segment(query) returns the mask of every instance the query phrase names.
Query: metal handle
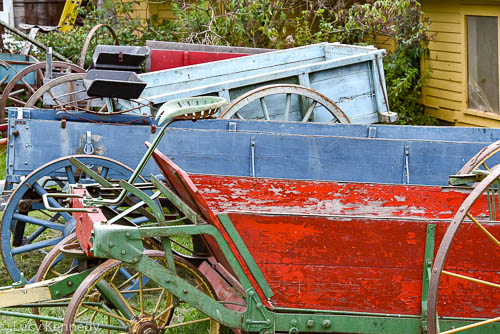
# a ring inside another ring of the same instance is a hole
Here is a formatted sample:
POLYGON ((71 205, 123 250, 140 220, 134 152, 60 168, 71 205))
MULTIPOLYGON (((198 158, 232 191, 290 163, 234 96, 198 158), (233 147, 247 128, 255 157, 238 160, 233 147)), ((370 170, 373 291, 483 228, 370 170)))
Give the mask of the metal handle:
POLYGON ((83 198, 83 196, 77 194, 57 193, 47 193, 42 195, 43 203, 45 207, 48 211, 55 212, 75 212, 94 213, 99 211, 95 208, 90 209, 82 208, 74 208, 52 207, 49 203, 49 198, 83 198))

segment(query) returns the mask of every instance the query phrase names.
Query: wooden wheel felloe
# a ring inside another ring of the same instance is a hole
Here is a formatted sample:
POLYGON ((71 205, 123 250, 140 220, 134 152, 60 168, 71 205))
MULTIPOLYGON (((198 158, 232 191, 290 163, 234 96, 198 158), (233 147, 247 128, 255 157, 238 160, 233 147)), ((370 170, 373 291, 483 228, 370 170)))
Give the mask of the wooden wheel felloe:
POLYGON ((107 30, 111 35, 113 39, 115 45, 120 45, 116 34, 110 25, 102 24, 98 24, 91 29, 87 34, 84 44, 81 51, 80 57, 78 61, 78 66, 83 68, 85 63, 86 56, 89 48, 92 41, 95 41, 92 50, 94 50, 98 43, 97 32, 102 29, 107 30))
POLYGON ((500 298, 500 193, 500 164, 489 170, 489 175, 479 183, 475 187, 460 207, 445 233, 436 256, 432 270, 429 289, 428 320, 428 330, 429 334, 462 332, 468 329, 477 327, 483 329, 491 324, 497 325, 496 332, 500 327, 500 313, 498 309, 500 298), (451 325, 447 322, 460 320, 458 318, 474 318, 468 323, 460 323, 451 325), (489 211, 489 216, 479 214, 480 211, 489 211))
POLYGON ((460 170, 457 174, 461 175, 468 174, 472 173, 473 170, 478 169, 489 170, 488 164, 488 160, 500 151, 500 140, 485 147, 480 151, 465 164, 460 170))
POLYGON ((263 86, 248 92, 235 99, 219 116, 219 118, 228 119, 232 118, 293 121, 307 122, 311 121, 315 122, 342 123, 350 123, 349 119, 341 109, 332 101, 327 97, 316 91, 299 85, 285 84, 277 84, 273 85, 263 86))
MULTIPOLYGON (((13 77, 10 80, 3 91, 0 101, 0 124, 4 123, 6 109, 7 105, 19 107, 24 107, 29 97, 35 93, 37 89, 43 85, 44 71, 46 68, 46 61, 28 66, 19 72, 13 77)), ((52 62, 52 71, 56 74, 62 74, 76 72, 85 72, 82 68, 72 64, 63 62, 59 62, 52 62)))
MULTIPOLYGON (((220 325, 184 303, 181 299, 174 298, 172 294, 141 273, 135 272, 127 265, 117 260, 108 260, 96 268, 82 283, 73 296, 64 319, 63 333, 66 334, 98 329, 106 330, 110 333, 126 332, 135 334, 178 333, 198 333, 202 332, 216 334, 220 332, 220 325), (125 279, 118 274, 123 268, 133 275, 129 279, 125 279), (136 280, 140 283, 132 286, 132 280, 136 280)), ((178 275, 187 280, 215 299, 215 294, 209 283, 197 269, 186 261, 176 256, 174 259, 178 275)), ((147 251, 146 255, 155 259, 163 265, 167 266, 163 251, 147 251)))

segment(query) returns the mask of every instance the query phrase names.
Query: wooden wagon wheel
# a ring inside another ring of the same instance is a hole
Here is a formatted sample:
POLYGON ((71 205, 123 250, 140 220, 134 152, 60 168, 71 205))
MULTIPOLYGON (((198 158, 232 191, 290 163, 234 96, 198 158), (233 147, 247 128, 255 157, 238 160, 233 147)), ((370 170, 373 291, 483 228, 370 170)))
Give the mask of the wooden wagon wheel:
POLYGON ((341 109, 332 101, 327 97, 315 90, 298 85, 286 84, 278 84, 274 85, 263 86, 245 93, 236 99, 229 105, 225 109, 218 117, 225 119, 235 118, 244 119, 282 120, 286 121, 293 120, 304 122, 315 121, 315 114, 318 108, 322 107, 331 114, 332 118, 327 122, 332 123, 350 123, 349 119, 341 109), (279 106, 274 114, 268 110, 271 104, 265 100, 269 100, 273 99, 272 104, 279 106), (292 104, 292 96, 296 96, 296 100, 297 110, 291 110, 292 104), (260 109, 256 104, 257 99, 260 103, 260 109), (253 108, 246 108, 253 102, 253 108), (261 111, 255 111, 256 107, 261 111))
MULTIPOLYGON (((13 67, 5 61, 1 59, 0 60, 0 66, 6 70, 7 71, 6 75, 1 78, 0 79, 0 86, 5 84, 7 81, 10 75, 8 72, 9 70, 13 70, 17 75, 17 70, 13 69, 15 68, 13 67)), ((3 90, 2 93, 3 95, 3 90)))
POLYGON ((476 169, 480 169, 489 170, 488 161, 493 156, 500 151, 500 140, 485 147, 474 156, 462 167, 458 173, 460 175, 473 173, 471 172, 476 169))
MULTIPOLYGON (((92 177, 75 168, 70 162, 68 157, 64 157, 45 164, 32 172, 18 185, 9 198, 4 210, 0 227, 2 232, 0 239, 1 254, 7 271, 14 281, 19 281, 21 272, 29 273, 33 267, 39 266, 43 258, 43 253, 48 251, 61 240, 72 232, 75 224, 74 218, 66 212, 57 213, 46 211, 42 201, 42 195, 49 192, 64 192, 69 184, 82 183, 80 184, 96 183, 92 177)), ((89 155, 75 155, 77 159, 88 166, 105 178, 109 180, 112 176, 121 179, 128 179, 133 172, 131 168, 115 160, 105 157, 89 155)), ((63 206, 54 200, 53 206, 63 206)), ((141 177, 142 182, 146 181, 141 177)))
MULTIPOLYGON (((170 292, 139 272, 134 273, 132 277, 136 277, 141 281, 149 281, 136 290, 131 290, 127 281, 123 281, 117 274, 123 267, 132 273, 133 269, 129 266, 117 260, 108 260, 97 268, 84 280, 75 293, 70 303, 64 320, 63 333, 66 334, 80 332, 85 329, 81 324, 89 324, 85 326, 90 330, 99 328, 108 330, 108 333, 126 332, 135 334, 152 333, 150 334, 175 332, 182 327, 186 327, 188 333, 206 333, 215 334, 219 333, 221 328, 220 324, 212 320, 185 303, 180 299, 175 304, 173 296, 170 292), (115 298, 103 299, 103 288, 107 286, 112 287, 112 293, 115 298), (114 304, 109 300, 116 300, 121 301, 121 308, 114 304)), ((215 292, 206 278, 191 264, 178 256, 174 256, 177 275, 186 280, 211 297, 216 298, 215 292)), ((160 251, 146 251, 146 255, 155 259, 163 266, 167 266, 164 253, 160 251)))
POLYGON ((485 326, 496 326, 496 333, 500 328, 500 316, 498 306, 500 299, 500 243, 499 239, 500 235, 500 164, 490 170, 488 176, 475 187, 458 210, 445 233, 434 261, 430 279, 428 309, 427 318, 428 334, 461 332, 473 328, 486 329, 485 326), (462 318, 471 318, 471 324, 461 323, 449 324, 453 321, 459 321, 462 318), (477 212, 483 212, 489 207, 489 216, 482 215, 477 212))
MULTIPOLYGON (((43 83, 44 71, 46 68, 46 62, 41 62, 28 66, 13 76, 5 88, 0 99, 0 124, 4 122, 6 108, 8 104, 12 106, 25 107, 25 101, 29 99, 43 83), (28 76, 33 76, 33 84, 30 84, 26 81, 29 81, 28 76)), ((82 68, 72 64, 63 62, 52 62, 52 72, 57 75, 59 74, 75 72, 85 72, 82 68)))
POLYGON ((87 34, 86 38, 81 51, 80 57, 77 64, 83 69, 90 44, 94 39, 95 43, 92 50, 97 46, 98 42, 97 32, 102 28, 107 29, 113 38, 115 45, 120 45, 116 34, 110 25, 103 24, 98 24, 91 29, 87 34))

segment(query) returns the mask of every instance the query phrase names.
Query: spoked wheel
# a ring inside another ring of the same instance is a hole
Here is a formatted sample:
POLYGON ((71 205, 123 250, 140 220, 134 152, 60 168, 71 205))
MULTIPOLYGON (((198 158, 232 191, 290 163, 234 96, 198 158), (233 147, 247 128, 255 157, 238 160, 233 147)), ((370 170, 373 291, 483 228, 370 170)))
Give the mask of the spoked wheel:
POLYGON ((109 44, 111 41, 109 37, 112 36, 112 41, 115 45, 119 45, 119 42, 115 32, 110 25, 103 24, 98 24, 91 29, 87 34, 78 62, 78 65, 83 68, 86 62, 90 62, 90 59, 87 59, 87 54, 89 54, 89 50, 93 53, 95 49, 98 44, 109 44), (107 31, 107 33, 100 34, 103 31, 107 31))
POLYGON ((109 114, 104 99, 95 97, 89 97, 83 84, 86 73, 73 73, 52 80, 42 86, 30 97, 26 103, 26 107, 38 107, 42 108, 46 107, 58 110, 72 110, 100 114, 109 114))
POLYGON ((447 333, 464 332, 470 329, 475 329, 482 333, 498 333, 500 329, 500 258, 500 164, 490 170, 490 174, 475 187, 460 207, 443 237, 433 265, 429 289, 428 320, 428 332, 432 334, 437 333, 447 333))
POLYGON ((298 85, 286 84, 277 84, 273 85, 263 86, 248 92, 235 99, 218 117, 225 119, 237 118, 240 119, 277 120, 289 121, 310 122, 350 123, 349 119, 339 107, 327 97, 315 90, 298 85))
MULTIPOLYGON (((24 107, 29 97, 35 93, 37 89, 43 85, 43 80, 46 69, 46 62, 41 62, 28 66, 20 71, 13 77, 10 80, 3 91, 0 100, 0 124, 3 123, 7 106, 24 107)), ((57 76, 74 72, 85 72, 82 68, 69 63, 54 61, 52 65, 53 76, 57 76)))
POLYGON ((473 173, 471 172, 476 169, 489 170, 489 166, 493 166, 489 161, 492 157, 500 151, 500 140, 485 147, 480 151, 473 157, 462 167, 458 173, 460 175, 473 173))
MULTIPOLYGON (((55 245, 74 230, 75 222, 70 213, 64 212, 57 213, 46 211, 42 201, 42 195, 46 193, 60 193, 65 191, 69 184, 80 183, 95 183, 94 179, 74 167, 67 156, 50 162, 34 171, 23 180, 11 195, 6 205, 2 219, 0 244, 4 263, 10 275, 14 281, 19 281, 21 272, 28 273, 39 267, 44 255, 55 245)), ((133 172, 129 167, 110 158, 88 155, 75 155, 77 159, 88 166, 92 166, 92 169, 106 179, 128 179, 133 172)), ((52 198, 50 201, 52 206, 61 207, 66 204, 52 198)))
MULTIPOLYGON (((65 317, 63 329, 63 334, 102 331, 106 330, 110 333, 154 334, 159 333, 206 333, 215 334, 220 332, 220 325, 175 297, 169 292, 139 272, 133 273, 132 278, 144 283, 139 284, 139 288, 131 287, 130 280, 125 280, 117 274, 124 268, 132 274, 133 269, 119 261, 113 260, 108 260, 95 269, 82 283, 74 294, 65 317)), ((182 258, 175 256, 176 270, 179 276, 187 280, 211 297, 215 298, 215 293, 205 277, 193 266, 182 258)), ((147 256, 157 259, 163 266, 167 266, 163 251, 146 251, 147 256)))

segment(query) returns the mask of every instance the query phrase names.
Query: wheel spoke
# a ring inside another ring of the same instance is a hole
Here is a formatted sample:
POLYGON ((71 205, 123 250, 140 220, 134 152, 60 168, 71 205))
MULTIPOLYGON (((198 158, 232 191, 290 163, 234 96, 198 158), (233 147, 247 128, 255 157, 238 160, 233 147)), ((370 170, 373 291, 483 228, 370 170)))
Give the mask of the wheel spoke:
POLYGON ((490 324, 496 322, 500 321, 500 317, 498 317, 496 318, 490 319, 472 324, 465 326, 453 329, 448 331, 442 332, 439 334, 450 334, 459 332, 467 330, 490 324))
POLYGON ((168 329, 174 328, 182 326, 186 326, 192 324, 209 321, 212 319, 207 317, 207 318, 200 319, 184 322, 179 323, 177 324, 165 326, 162 327, 163 330, 168 329))
POLYGON ((288 121, 289 120, 289 116, 291 103, 291 93, 287 93, 286 95, 285 110, 284 117, 284 121, 288 121))
POLYGON ((144 313, 144 306, 143 291, 142 278, 143 276, 140 272, 139 277, 139 294, 140 308, 140 312, 142 316, 144 313))
POLYGON ((500 247, 500 242, 481 224, 469 213, 467 213, 467 216, 480 228, 482 232, 486 234, 487 237, 491 240, 499 247, 500 247))
POLYGON ((75 184, 76 182, 72 167, 70 166, 66 166, 65 169, 67 179, 69 184, 75 184))
POLYGON ((90 306, 83 304, 82 307, 86 308, 91 311, 99 312, 100 313, 125 322, 128 322, 129 320, 117 314, 114 314, 110 312, 103 310, 100 309, 96 307, 90 306))
POLYGON ((63 237, 59 237, 59 238, 48 239, 37 243, 25 245, 11 249, 11 254, 14 255, 18 255, 18 254, 32 251, 55 245, 60 241, 64 238, 63 237))
POLYGON ((162 290, 158 299, 156 303, 152 313, 152 314, 154 318, 156 314, 160 305, 162 299, 165 294, 166 289, 164 288, 162 288, 162 290))
POLYGON ((235 113, 235 115, 239 118, 237 119, 244 120, 246 119, 238 112, 235 113))
POLYGON ((46 230, 48 228, 45 226, 41 226, 33 233, 27 238, 28 243, 30 243, 32 242, 46 230))
POLYGON ((487 165, 486 162, 483 162, 482 164, 487 171, 490 171, 490 169, 487 165))
POLYGON ((312 101, 302 120, 302 122, 308 122, 317 104, 317 101, 312 101))
POLYGON ((500 284, 490 282, 482 280, 467 276, 442 270, 442 273, 452 277, 463 279, 468 281, 484 285, 497 288, 500 288, 500 284))
POLYGON ((261 97, 260 100, 261 107, 264 115, 265 120, 270 120, 269 114, 266 102, 264 97, 261 97))
POLYGON ((17 213, 14 213, 12 216, 13 219, 27 223, 28 223, 48 228, 62 232, 64 231, 64 225, 50 222, 45 220, 34 217, 29 216, 17 213))

